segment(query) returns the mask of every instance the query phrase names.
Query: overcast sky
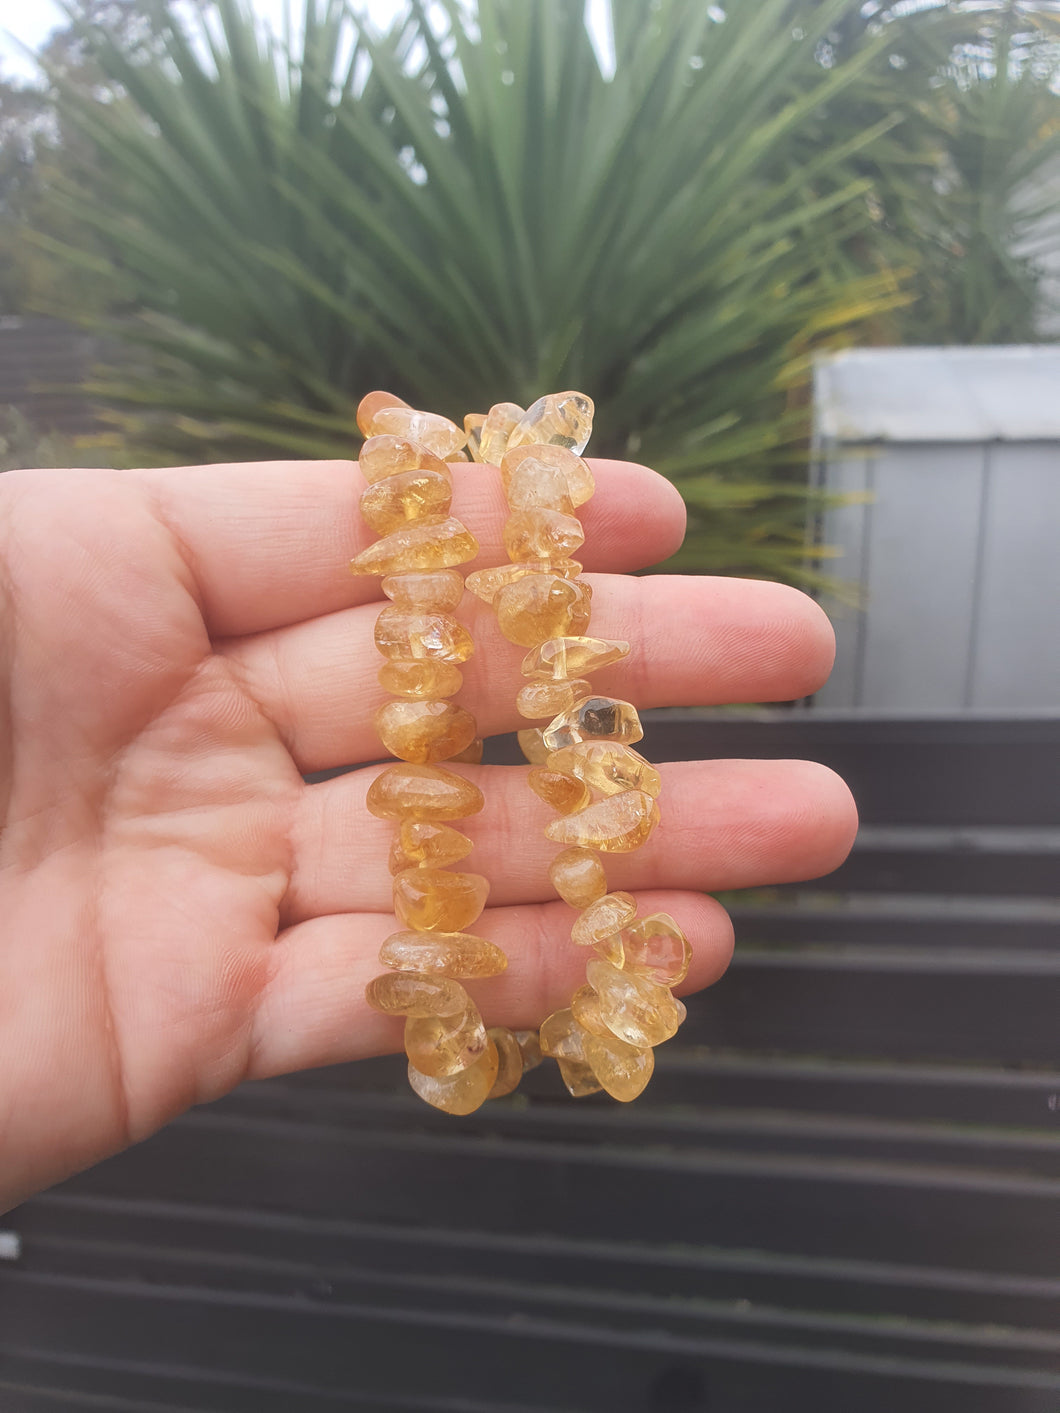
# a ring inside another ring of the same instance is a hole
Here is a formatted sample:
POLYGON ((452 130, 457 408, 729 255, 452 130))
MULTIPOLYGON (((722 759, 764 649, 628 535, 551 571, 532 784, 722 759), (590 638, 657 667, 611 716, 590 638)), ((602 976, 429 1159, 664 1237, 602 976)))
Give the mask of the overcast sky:
MULTIPOLYGON (((34 69, 21 53, 18 41, 33 48, 38 47, 51 30, 64 22, 62 11, 53 0, 0 0, 0 73, 29 76, 34 69)), ((365 10, 378 22, 385 22, 403 8, 403 0, 360 0, 357 8, 365 10)), ((253 8, 279 32, 285 0, 252 0, 253 8)), ((296 14, 302 10, 302 0, 292 0, 291 11, 296 14)))
MULTIPOLYGON (((21 52, 20 43, 37 49, 52 29, 64 22, 63 14, 55 0, 0 0, 0 74, 28 77, 34 73, 32 62, 21 52)), ((585 0, 587 19, 603 68, 613 66, 607 0, 585 0)), ((368 14, 377 24, 385 25, 404 8, 404 0, 354 0, 354 8, 368 14)), ((253 8, 277 33, 281 32, 285 0, 251 0, 253 8)), ((292 14, 297 15, 303 10, 304 0, 290 0, 292 14)))

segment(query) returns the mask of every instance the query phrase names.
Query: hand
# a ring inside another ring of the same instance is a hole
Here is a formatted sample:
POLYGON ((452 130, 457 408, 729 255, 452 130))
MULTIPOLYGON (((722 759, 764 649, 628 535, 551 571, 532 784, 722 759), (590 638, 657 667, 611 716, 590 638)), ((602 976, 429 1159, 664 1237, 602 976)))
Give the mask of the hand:
MULTIPOLYGON (((372 631, 379 604, 378 581, 351 578, 345 564, 370 538, 355 512, 361 480, 354 464, 298 462, 126 472, 10 472, 0 480, 0 728, 0 819, 0 1208, 149 1134, 188 1106, 217 1098, 243 1080, 399 1049, 402 1023, 370 1012, 362 998, 381 941, 394 927, 386 862, 392 828, 367 814, 364 799, 374 768, 306 787, 301 773, 379 757, 371 716, 381 699, 372 631)), ((630 639, 632 655, 593 683, 641 706, 791 699, 816 689, 832 664, 832 631, 813 601, 790 588, 746 580, 619 576, 671 553, 683 534, 683 508, 673 488, 643 467, 597 461, 598 494, 584 509, 596 635, 630 639)), ((636 890, 644 910, 670 910, 688 931, 697 956, 685 990, 706 986, 725 970, 733 941, 726 913, 702 892, 813 877, 838 865, 852 841, 855 813, 844 785, 814 763, 712 761, 664 767, 663 824, 641 852, 606 860, 612 887, 636 890)), ((461 767, 485 789, 487 809, 465 825, 477 846, 467 866, 493 879, 490 907, 477 928, 509 952, 509 972, 473 988, 490 1023, 534 1027, 582 981, 584 958, 569 945, 570 909, 551 898, 543 826, 550 814, 514 769, 461 767)), ((523 651, 501 639, 489 609, 466 594, 462 616, 477 640, 461 697, 487 734, 524 726, 513 709, 523 651)), ((495 471, 458 467, 455 511, 483 543, 482 564, 499 562, 504 507, 495 471)))

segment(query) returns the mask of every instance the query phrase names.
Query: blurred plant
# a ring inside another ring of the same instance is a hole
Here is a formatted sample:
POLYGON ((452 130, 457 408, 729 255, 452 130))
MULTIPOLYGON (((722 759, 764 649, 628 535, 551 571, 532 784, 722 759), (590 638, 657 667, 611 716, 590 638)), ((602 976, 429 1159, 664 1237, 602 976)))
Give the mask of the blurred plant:
POLYGON ((356 397, 379 384, 451 415, 563 386, 583 387, 598 403, 597 453, 642 457, 675 479, 690 506, 692 532, 678 564, 805 580, 807 385, 814 350, 839 341, 885 337, 902 306, 928 244, 950 239, 918 213, 933 208, 937 118, 917 108, 935 71, 920 63, 916 103, 903 91, 913 80, 891 64, 898 26, 873 22, 857 0, 730 0, 724 8, 683 0, 613 6, 614 74, 603 72, 580 10, 571 0, 410 1, 408 16, 381 37, 333 0, 307 0, 297 53, 260 32, 240 0, 205 0, 186 22, 166 0, 93 0, 68 46, 78 64, 50 63, 60 123, 90 154, 78 170, 55 171, 48 192, 65 225, 42 228, 36 240, 116 314, 112 331, 135 355, 94 385, 143 459, 351 455, 356 397), (895 221, 913 209, 925 232, 913 242, 895 221), (129 3, 142 27, 129 32, 129 3))
POLYGON ((721 13, 686 0, 615 9, 615 75, 604 75, 579 9, 563 0, 482 0, 473 19, 453 0, 442 0, 436 29, 417 0, 407 20, 379 38, 330 0, 309 0, 297 57, 260 34, 237 0, 219 0, 185 25, 161 2, 154 11, 153 43, 133 52, 111 25, 87 21, 77 32, 110 88, 102 95, 53 72, 63 123, 75 124, 99 153, 92 191, 60 176, 55 198, 99 245, 38 237, 91 280, 109 281, 115 267, 137 313, 115 329, 139 357, 94 385, 148 458, 272 455, 350 455, 355 399, 368 385, 390 385, 419 404, 459 412, 561 386, 581 386, 598 401, 598 452, 642 456, 673 477, 685 492, 695 523, 685 562, 786 577, 803 573, 804 475, 794 468, 806 435, 804 386, 812 350, 901 299, 891 271, 840 275, 808 232, 868 227, 865 178, 838 184, 831 174, 853 153, 871 144, 894 119, 825 144, 794 169, 795 140, 820 105, 856 81, 871 63, 872 47, 831 72, 815 59, 816 47, 849 0, 811 0, 800 39, 783 22, 788 0, 742 0, 721 13))
POLYGON ((902 122, 869 151, 856 154, 849 170, 871 178, 875 230, 870 241, 855 239, 842 253, 852 271, 879 261, 909 263, 914 299, 883 321, 878 340, 899 343, 998 343, 1035 341, 1047 313, 1040 255, 1060 246, 1060 8, 1052 0, 874 0, 852 8, 828 34, 821 62, 841 65, 872 36, 883 45, 866 79, 831 102, 819 117, 832 131, 857 130, 886 111, 900 111, 902 122))
POLYGON ((72 437, 55 431, 42 431, 13 406, 0 406, 0 472, 26 468, 119 466, 132 464, 123 454, 120 443, 111 435, 72 437))

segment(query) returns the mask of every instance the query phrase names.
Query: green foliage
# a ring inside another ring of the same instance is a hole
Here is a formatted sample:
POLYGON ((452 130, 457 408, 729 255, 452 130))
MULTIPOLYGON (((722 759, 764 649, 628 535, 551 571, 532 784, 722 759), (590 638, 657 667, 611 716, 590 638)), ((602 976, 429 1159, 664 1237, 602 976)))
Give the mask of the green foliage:
MULTIPOLYGON (((987 72, 951 71, 943 25, 980 34, 958 4, 873 20, 856 0, 729 0, 724 12, 695 0, 614 4, 615 74, 603 74, 577 0, 480 0, 471 18, 461 0, 410 0, 410 16, 381 38, 348 14, 339 0, 308 0, 297 55, 260 33, 240 0, 207 0, 183 23, 166 0, 90 0, 96 11, 73 28, 65 59, 50 66, 62 129, 83 155, 49 177, 52 223, 42 225, 36 244, 80 279, 81 299, 57 298, 50 312, 84 314, 86 289, 115 314, 112 331, 133 355, 94 385, 144 460, 352 454, 354 406, 375 385, 451 415, 572 385, 597 400, 596 453, 640 457, 673 478, 689 503, 692 533, 678 562, 687 567, 805 580, 807 383, 813 350, 835 342, 886 338, 907 317, 933 329, 946 298, 944 252, 959 225, 937 188, 947 140, 968 136, 954 93, 972 102, 987 72), (913 285, 922 293, 914 315, 902 312, 913 285), (918 44, 931 24, 940 46, 918 44)), ((989 108, 995 142, 1004 122, 989 108)))
POLYGON ((26 468, 114 466, 131 464, 122 454, 120 443, 112 437, 105 435, 73 438, 57 432, 42 432, 14 407, 0 405, 0 472, 26 468))

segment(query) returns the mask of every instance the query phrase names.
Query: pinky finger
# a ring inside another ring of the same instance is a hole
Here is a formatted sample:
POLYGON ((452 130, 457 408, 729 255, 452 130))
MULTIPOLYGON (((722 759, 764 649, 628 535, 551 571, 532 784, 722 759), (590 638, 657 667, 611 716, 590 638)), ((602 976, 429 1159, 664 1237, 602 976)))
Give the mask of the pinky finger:
MULTIPOLYGON (((364 1001, 364 987, 381 969, 376 957, 380 944, 398 925, 386 914, 335 914, 312 919, 285 930, 277 940, 273 973, 263 993, 255 1019, 247 1078, 257 1079, 401 1050, 404 1022, 375 1013, 364 1001)), ((499 945, 509 957, 509 969, 500 977, 468 985, 488 1025, 502 1024, 514 1028, 537 1028, 550 1012, 566 1005, 573 990, 584 982, 585 963, 593 954, 569 941, 573 910, 560 902, 490 909, 471 930, 499 945)), ((711 984, 723 974, 732 955, 732 923, 720 904, 703 894, 657 890, 636 894, 640 913, 668 911, 685 930, 694 948, 690 976, 677 990, 683 994, 711 984)))

